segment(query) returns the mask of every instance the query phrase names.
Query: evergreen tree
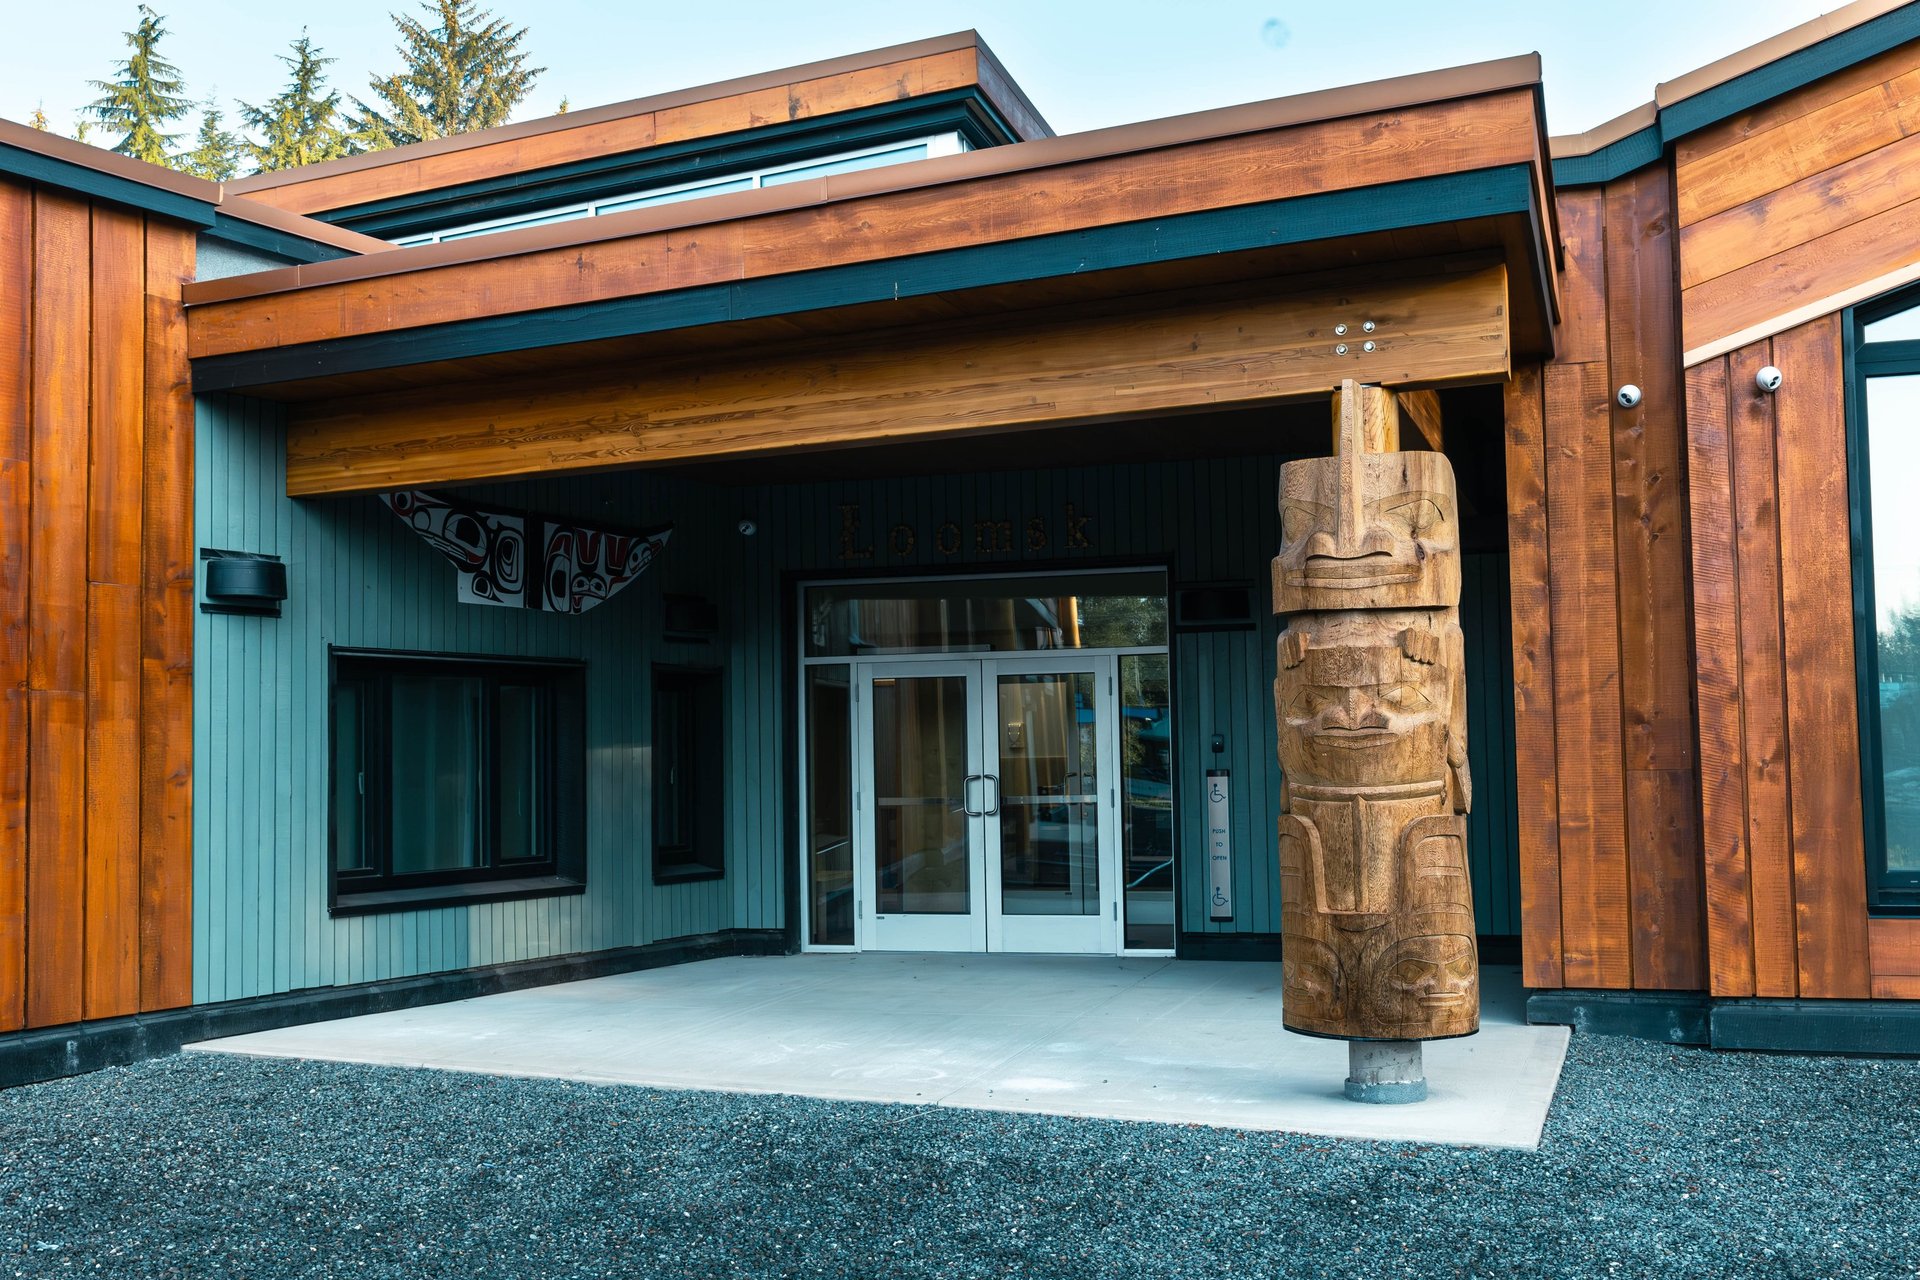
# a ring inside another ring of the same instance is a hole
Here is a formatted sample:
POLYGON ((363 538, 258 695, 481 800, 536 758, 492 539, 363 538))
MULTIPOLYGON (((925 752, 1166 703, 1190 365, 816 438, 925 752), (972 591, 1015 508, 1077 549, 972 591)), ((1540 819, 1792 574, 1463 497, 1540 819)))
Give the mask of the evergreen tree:
POLYGON ((240 117, 248 127, 260 134, 261 142, 245 141, 243 145, 259 171, 280 170, 346 156, 358 149, 348 135, 348 124, 341 112, 339 91, 327 91, 325 67, 337 59, 323 57, 305 33, 291 44, 292 54, 279 57, 292 71, 286 89, 262 106, 240 103, 240 117))
POLYGON ((90 137, 92 130, 92 123, 83 117, 76 119, 73 137, 75 141, 85 144, 90 144, 90 137))
POLYGON ((31 128, 40 131, 49 131, 50 127, 48 119, 42 107, 37 106, 30 114, 28 122, 31 128))
POLYGON ((519 48, 528 32, 478 7, 478 0, 422 0, 428 21, 398 14, 391 15, 403 39, 396 50, 406 66, 399 72, 370 80, 377 106, 358 99, 355 129, 361 143, 371 149, 449 136, 504 123, 546 67, 527 67, 528 54, 519 48))
POLYGON ((103 125, 123 135, 112 150, 131 157, 162 165, 170 163, 171 146, 179 135, 164 132, 165 125, 186 115, 193 105, 181 92, 184 86, 177 67, 161 57, 156 46, 166 33, 162 17, 144 4, 138 8, 140 19, 135 29, 124 34, 132 55, 115 68, 113 80, 89 82, 103 94, 85 109, 103 125))
POLYGON ((223 127, 224 114, 209 100, 203 107, 195 147, 180 157, 179 166, 184 172, 212 181, 225 182, 238 175, 241 163, 241 151, 245 141, 223 127))

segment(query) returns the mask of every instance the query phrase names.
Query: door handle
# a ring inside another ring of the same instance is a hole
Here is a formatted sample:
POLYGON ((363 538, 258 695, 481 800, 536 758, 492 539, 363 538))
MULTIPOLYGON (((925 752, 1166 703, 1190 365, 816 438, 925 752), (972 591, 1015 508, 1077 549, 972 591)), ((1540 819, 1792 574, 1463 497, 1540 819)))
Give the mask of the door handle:
POLYGON ((963 780, 963 811, 967 817, 979 817, 984 816, 983 810, 974 808, 971 801, 972 795, 972 787, 975 782, 982 782, 982 796, 984 801, 984 775, 975 774, 966 776, 963 780))
POLYGON ((981 774, 983 797, 983 806, 982 813, 978 816, 997 816, 1000 811, 1001 785, 997 775, 981 774), (985 786, 990 781, 993 786, 993 800, 990 808, 986 807, 985 794, 985 786))

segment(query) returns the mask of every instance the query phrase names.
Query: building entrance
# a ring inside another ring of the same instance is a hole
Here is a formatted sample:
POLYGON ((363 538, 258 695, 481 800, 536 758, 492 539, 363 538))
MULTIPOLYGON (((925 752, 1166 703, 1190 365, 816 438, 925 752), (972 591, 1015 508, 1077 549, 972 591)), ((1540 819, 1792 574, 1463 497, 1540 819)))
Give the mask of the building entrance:
POLYGON ((1173 774, 1164 574, 1153 572, 827 584, 804 589, 808 634, 802 707, 807 803, 807 934, 810 947, 886 950, 1105 954, 1171 951, 1174 929, 1173 774))
POLYGON ((873 907, 862 915, 863 947, 923 951, 1114 952, 1119 918, 1118 873, 1117 700, 1113 657, 1066 655, 988 660, 860 663, 856 667, 859 713, 863 722, 856 897, 873 907))

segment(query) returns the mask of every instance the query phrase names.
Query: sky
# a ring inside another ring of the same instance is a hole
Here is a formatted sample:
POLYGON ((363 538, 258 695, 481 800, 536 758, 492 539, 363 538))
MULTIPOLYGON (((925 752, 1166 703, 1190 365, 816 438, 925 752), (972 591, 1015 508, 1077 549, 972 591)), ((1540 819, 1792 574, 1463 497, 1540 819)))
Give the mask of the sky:
MULTIPOLYGON (((978 31, 1058 133, 1068 133, 1535 51, 1543 55, 1549 125, 1553 133, 1578 133, 1652 98, 1654 85, 1835 8, 1808 0, 1418 0, 1341 0, 1310 5, 1267 0, 848 0, 844 2, 609 3, 604 0, 484 0, 495 13, 531 29, 525 45, 547 69, 516 118, 549 115, 564 96, 577 109, 972 28, 978 31)), ((332 58, 333 86, 365 96, 368 76, 396 68, 391 11, 417 8, 416 0, 332 0, 310 6, 216 0, 152 0, 170 31, 161 48, 184 74, 190 96, 218 98, 232 124, 234 100, 262 103, 282 87, 285 67, 274 59, 303 29, 332 58)), ((37 106, 65 133, 125 48, 121 34, 136 23, 134 0, 0 0, 0 116, 23 121, 37 106)))

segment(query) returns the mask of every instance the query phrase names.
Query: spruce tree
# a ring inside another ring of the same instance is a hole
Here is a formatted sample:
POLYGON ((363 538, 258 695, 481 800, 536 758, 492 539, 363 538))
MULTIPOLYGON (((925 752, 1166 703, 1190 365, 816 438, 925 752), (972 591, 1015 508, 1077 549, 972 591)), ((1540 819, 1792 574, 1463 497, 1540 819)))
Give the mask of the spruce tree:
POLYGON ((504 123, 546 67, 527 67, 528 54, 520 49, 528 28, 518 28, 478 7, 478 0, 422 0, 427 20, 396 14, 392 16, 402 38, 397 50, 405 69, 369 82, 378 105, 357 99, 356 134, 369 149, 449 136, 504 123))
POLYGON ((240 169, 243 140, 223 127, 224 115, 210 99, 203 107, 195 147, 180 157, 178 166, 185 172, 211 181, 224 182, 236 177, 240 169))
POLYGON ((38 131, 50 131, 50 124, 42 106, 37 106, 30 114, 28 121, 29 126, 38 131))
POLYGON ((163 127, 189 113, 193 103, 181 92, 184 87, 178 68, 160 56, 157 45, 166 34, 162 17, 144 4, 138 8, 140 19, 135 29, 124 34, 132 54, 114 69, 114 79, 89 82, 103 94, 85 109, 106 128, 122 133, 112 151, 163 166, 171 162, 171 148, 178 135, 165 132, 163 127))
POLYGON ((286 88, 262 106, 240 103, 240 116, 248 128, 259 133, 261 141, 244 140, 246 151, 260 172, 285 169, 350 155, 357 150, 347 132, 348 125, 339 108, 340 93, 326 90, 326 66, 337 60, 323 56, 304 32, 291 45, 292 54, 279 56, 292 72, 286 88))

